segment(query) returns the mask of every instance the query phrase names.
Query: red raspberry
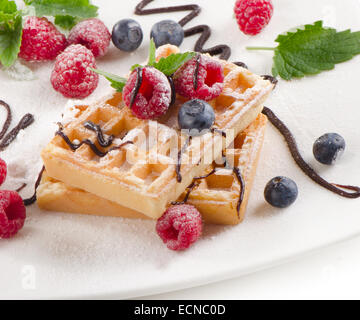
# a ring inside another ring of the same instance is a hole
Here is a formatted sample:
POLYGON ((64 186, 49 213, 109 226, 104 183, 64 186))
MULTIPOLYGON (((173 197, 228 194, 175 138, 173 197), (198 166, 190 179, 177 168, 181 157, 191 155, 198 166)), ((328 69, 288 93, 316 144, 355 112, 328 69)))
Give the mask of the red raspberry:
POLYGON ((198 210, 194 206, 185 204, 183 205, 176 205, 167 209, 161 218, 157 221, 156 230, 159 235, 168 248, 172 250, 183 250, 187 248, 199 239, 202 231, 202 219, 198 210))
POLYGON ((7 172, 7 166, 5 162, 5 161, 0 158, 0 187, 3 184, 6 178, 7 172))
POLYGON ((207 56, 199 55, 192 59, 178 69, 174 76, 174 83, 176 91, 179 94, 190 99, 199 99, 207 101, 211 100, 219 96, 223 90, 224 74, 222 65, 217 61, 207 56))
POLYGON ((26 210, 22 199, 17 192, 13 191, 9 191, 1 190, 0 193, 0 238, 10 238, 16 234, 23 226, 26 218, 26 210))
POLYGON ((102 21, 96 18, 95 18, 82 21, 73 27, 68 37, 68 44, 80 44, 88 48, 94 54, 95 58, 104 56, 105 55, 110 44, 111 35, 108 29, 102 21))
POLYGON ((64 35, 58 31, 54 25, 45 18, 33 17, 27 17, 24 22, 21 46, 19 56, 20 57, 28 61, 42 61, 55 59, 58 54, 66 48, 66 39, 64 35))
POLYGON ((140 119, 152 119, 157 118, 166 113, 171 103, 171 89, 169 81, 165 75, 157 69, 150 67, 136 68, 131 74, 123 90, 123 96, 125 104, 131 108, 133 114, 140 119), (136 83, 140 83, 140 87, 136 95, 136 83))
POLYGON ((273 5, 271 0, 237 0, 235 4, 234 12, 239 26, 241 31, 248 35, 255 35, 259 34, 262 30, 269 22, 272 16, 273 12, 273 5))
POLYGON ((56 58, 55 66, 51 76, 51 82, 55 90, 61 92, 65 97, 72 98, 84 98, 90 95, 96 88, 98 84, 99 78, 98 74, 89 69, 92 68, 96 68, 96 62, 93 53, 82 45, 71 45, 62 53, 56 58))

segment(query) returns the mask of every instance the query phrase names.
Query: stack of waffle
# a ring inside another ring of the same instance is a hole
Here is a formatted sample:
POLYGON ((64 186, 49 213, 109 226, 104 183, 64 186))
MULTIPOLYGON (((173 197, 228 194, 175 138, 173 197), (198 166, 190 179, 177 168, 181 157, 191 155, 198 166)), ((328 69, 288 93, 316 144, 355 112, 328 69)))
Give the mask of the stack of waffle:
MULTIPOLYGON (((263 141, 267 118, 261 114, 264 102, 273 88, 273 84, 243 68, 219 59, 223 66, 225 78, 224 89, 220 96, 210 102, 216 114, 213 130, 201 136, 190 139, 178 128, 177 117, 179 108, 184 102, 184 98, 178 97, 165 116, 157 120, 141 120, 135 117, 123 102, 121 93, 114 93, 95 104, 87 106, 75 106, 72 120, 62 125, 57 134, 42 152, 45 169, 37 194, 39 208, 47 210, 76 213, 126 217, 158 219, 170 204, 177 202, 184 202, 194 205, 203 216, 205 222, 221 224, 237 224, 243 220, 263 141)), ((157 59, 178 52, 178 48, 173 46, 165 46, 157 49, 157 59)))

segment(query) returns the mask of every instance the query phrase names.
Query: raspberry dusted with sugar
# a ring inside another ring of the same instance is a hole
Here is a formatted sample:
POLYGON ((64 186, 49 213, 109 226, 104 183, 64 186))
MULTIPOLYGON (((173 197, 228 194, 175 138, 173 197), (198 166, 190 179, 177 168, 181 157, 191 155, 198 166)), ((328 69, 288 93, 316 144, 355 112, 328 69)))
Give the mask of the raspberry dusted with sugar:
POLYGON ((24 22, 21 46, 19 56, 20 57, 28 61, 42 61, 55 59, 57 55, 65 49, 67 43, 64 35, 58 31, 54 25, 45 18, 31 17, 26 17, 24 22))
POLYGON ((159 235, 168 248, 175 251, 187 249, 191 245, 198 240, 202 232, 202 218, 198 210, 194 206, 185 204, 181 205, 176 205, 167 209, 161 218, 157 221, 156 230, 159 235))
POLYGON ((92 18, 80 22, 75 26, 72 29, 68 37, 68 44, 80 44, 88 48, 94 54, 95 58, 104 56, 105 55, 110 44, 111 35, 108 29, 102 21, 96 18, 92 18))
POLYGON ((239 26, 242 32, 248 35, 256 35, 260 33, 270 21, 273 13, 273 5, 271 0, 237 0, 235 4, 234 12, 239 26))
POLYGON ((7 172, 7 166, 4 160, 0 158, 0 186, 4 183, 6 178, 7 172))
POLYGON ((23 226, 26 218, 26 210, 22 199, 17 192, 13 191, 0 191, 0 238, 10 238, 14 236, 23 226))
POLYGON ((98 84, 99 78, 98 74, 91 70, 96 68, 96 62, 93 53, 82 45, 71 45, 62 53, 57 57, 54 69, 51 75, 51 82, 55 90, 61 93, 66 97, 71 98, 84 98, 90 95, 96 88, 98 84))
POLYGON ((214 99, 220 95, 223 89, 224 75, 222 65, 217 61, 209 57, 205 56, 199 54, 181 67, 174 75, 174 84, 177 93, 189 99, 199 99, 207 101, 214 99))
POLYGON ((135 116, 141 119, 154 119, 159 117, 166 113, 170 105, 172 92, 169 81, 165 75, 157 69, 150 67, 145 67, 143 68, 136 68, 131 74, 123 90, 123 97, 126 104, 135 116))

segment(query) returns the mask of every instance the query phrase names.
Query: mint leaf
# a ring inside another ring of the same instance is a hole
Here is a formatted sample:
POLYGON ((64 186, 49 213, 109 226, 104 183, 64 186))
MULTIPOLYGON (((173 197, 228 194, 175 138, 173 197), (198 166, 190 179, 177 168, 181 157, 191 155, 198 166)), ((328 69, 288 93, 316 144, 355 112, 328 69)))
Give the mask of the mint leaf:
POLYGON ((34 7, 36 11, 36 16, 68 16, 85 19, 95 17, 97 16, 98 7, 90 4, 90 0, 26 0, 25 3, 34 7))
POLYGON ((247 48, 251 50, 275 50, 274 63, 272 71, 274 76, 280 75, 284 80, 290 80, 293 78, 301 78, 307 75, 314 75, 326 70, 334 69, 336 64, 350 60, 356 55, 360 54, 360 32, 352 32, 349 30, 339 32, 332 28, 325 28, 322 21, 318 21, 311 25, 307 25, 294 31, 290 31, 285 34, 279 36, 275 41, 279 43, 278 47, 274 48, 247 48))
POLYGON ((93 71, 103 76, 109 81, 110 81, 112 87, 118 91, 118 92, 122 92, 123 89, 126 84, 127 80, 127 79, 101 70, 95 69, 90 69, 93 71))
POLYGON ((0 0, 0 11, 3 13, 8 14, 12 14, 16 12, 17 12, 17 7, 15 2, 14 1, 4 0, 0 0))
POLYGON ((141 69, 143 66, 139 64, 135 64, 129 69, 132 71, 136 70, 135 69, 140 67, 141 69))
POLYGON ((22 33, 22 16, 20 11, 17 11, 16 5, 14 1, 0 0, 0 60, 1 64, 5 67, 10 67, 14 63, 17 58, 20 49, 22 33))
POLYGON ((73 27, 78 23, 79 19, 76 18, 71 16, 65 15, 67 16, 55 16, 55 24, 64 29, 69 30, 73 27))
POLYGON ((156 62, 156 48, 155 43, 153 39, 150 40, 149 57, 148 66, 154 66, 156 62))
POLYGON ((165 58, 161 58, 158 62, 153 65, 155 68, 162 72, 167 76, 171 76, 174 73, 184 64, 193 58, 197 54, 194 52, 188 52, 184 53, 172 54, 171 55, 165 58))

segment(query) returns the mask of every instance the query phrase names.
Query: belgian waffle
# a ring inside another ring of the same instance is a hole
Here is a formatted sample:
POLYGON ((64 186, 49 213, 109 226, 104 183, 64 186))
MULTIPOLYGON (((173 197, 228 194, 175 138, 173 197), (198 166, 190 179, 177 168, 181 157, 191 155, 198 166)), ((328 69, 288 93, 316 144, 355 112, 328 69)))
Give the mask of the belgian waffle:
MULTIPOLYGON (((258 162, 263 143, 267 117, 260 114, 257 119, 244 131, 236 137, 232 146, 226 150, 226 164, 230 167, 237 167, 242 173, 244 184, 243 200, 237 209, 241 187, 234 172, 228 168, 223 168, 224 159, 213 163, 205 172, 204 177, 216 169, 215 173, 203 179, 194 179, 194 188, 188 195, 189 189, 177 200, 182 202, 188 193, 187 203, 194 205, 201 213, 205 222, 210 223, 231 225, 240 223, 244 217, 258 162)), ((38 203, 39 207, 45 210, 97 215, 131 218, 149 218, 146 216, 133 210, 79 189, 70 187, 49 177, 45 172, 37 192, 38 203)))
MULTIPOLYGON (((43 151, 42 156, 47 173, 50 177, 63 182, 69 186, 83 190, 154 218, 159 218, 169 203, 177 199, 191 183, 193 178, 202 174, 212 161, 221 156, 222 150, 232 143, 236 135, 250 125, 260 113, 264 102, 273 88, 273 83, 227 61, 219 60, 223 66, 225 78, 223 91, 219 97, 209 102, 213 106, 215 113, 215 126, 218 130, 189 140, 188 136, 180 132, 177 122, 178 109, 184 102, 184 98, 178 96, 175 103, 169 110, 166 115, 157 121, 147 121, 136 118, 122 101, 122 94, 114 92, 97 103, 87 106, 77 106, 74 118, 62 127, 60 134, 56 135, 43 151), (113 138, 112 145, 101 145, 97 133, 83 125, 90 122, 100 128, 105 136, 113 138), (76 142, 86 142, 76 149, 69 147, 76 142), (227 133, 226 140, 219 131, 227 133), (176 158, 180 158, 182 164, 176 163, 176 158), (99 153, 94 153, 94 147, 99 153), (179 153, 179 149, 184 151, 179 153)), ((178 52, 178 47, 166 46, 157 50, 157 58, 178 52)))

